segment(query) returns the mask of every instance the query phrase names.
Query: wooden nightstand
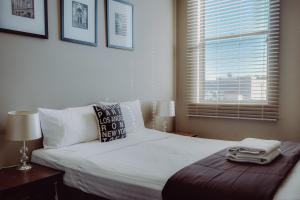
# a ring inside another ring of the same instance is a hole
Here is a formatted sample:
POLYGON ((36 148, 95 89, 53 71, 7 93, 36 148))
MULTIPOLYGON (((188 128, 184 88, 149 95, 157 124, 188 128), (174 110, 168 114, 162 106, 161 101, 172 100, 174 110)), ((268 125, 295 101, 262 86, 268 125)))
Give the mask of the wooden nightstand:
POLYGON ((0 170, 0 199, 3 200, 54 200, 57 193, 57 195, 59 200, 63 199, 62 198, 62 194, 63 176, 64 172, 60 171, 50 168, 35 164, 30 164, 32 165, 32 169, 26 172, 19 171, 15 168, 8 168, 0 170))

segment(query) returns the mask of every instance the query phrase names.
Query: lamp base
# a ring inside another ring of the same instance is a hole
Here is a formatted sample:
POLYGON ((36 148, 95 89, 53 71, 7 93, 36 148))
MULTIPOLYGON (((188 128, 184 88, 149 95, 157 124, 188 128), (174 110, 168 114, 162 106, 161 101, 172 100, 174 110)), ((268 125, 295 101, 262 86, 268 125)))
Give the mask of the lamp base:
POLYGON ((28 164, 29 157, 27 155, 28 149, 26 145, 26 141, 23 141, 23 144, 21 150, 20 148, 21 157, 21 161, 20 159, 21 166, 18 167, 18 170, 22 171, 26 171, 31 169, 32 167, 32 166, 28 164))
POLYGON ((163 121, 163 132, 167 132, 168 124, 168 122, 165 118, 163 121))
POLYGON ((23 165, 22 165, 18 167, 18 170, 23 171, 27 171, 31 169, 33 167, 31 165, 27 164, 23 165))

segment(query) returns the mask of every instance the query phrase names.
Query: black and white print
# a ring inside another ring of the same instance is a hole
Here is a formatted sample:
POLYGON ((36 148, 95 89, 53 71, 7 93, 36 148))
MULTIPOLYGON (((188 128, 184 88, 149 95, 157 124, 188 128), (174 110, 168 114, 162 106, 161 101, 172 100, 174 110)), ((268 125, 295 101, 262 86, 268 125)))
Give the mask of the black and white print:
POLYGON ((115 15, 115 34, 121 36, 127 36, 128 34, 128 19, 127 15, 116 12, 115 15))
POLYGON ((34 19, 34 0, 11 0, 12 8, 12 15, 23 17, 34 19))
POLYGON ((124 121, 120 106, 119 104, 115 104, 111 105, 104 105, 94 106, 94 108, 96 116, 98 122, 100 141, 103 142, 107 142, 118 139, 125 138, 126 136, 126 130, 124 121))
POLYGON ((72 26, 78 28, 84 29, 88 29, 88 5, 84 4, 74 1, 72 1, 72 26))
POLYGON ((107 46, 111 48, 123 49, 128 50, 133 50, 133 14, 134 6, 130 3, 126 1, 122 0, 107 0, 107 46))

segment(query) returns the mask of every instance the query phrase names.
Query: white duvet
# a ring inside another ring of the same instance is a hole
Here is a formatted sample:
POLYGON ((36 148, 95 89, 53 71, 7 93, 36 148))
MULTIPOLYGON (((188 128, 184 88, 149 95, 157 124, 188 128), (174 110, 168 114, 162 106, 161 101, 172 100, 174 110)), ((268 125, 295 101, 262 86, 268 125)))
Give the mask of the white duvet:
MULTIPOLYGON (((33 151, 32 158, 33 162, 63 170, 66 172, 64 178, 65 184, 79 189, 85 192, 94 194, 114 200, 131 200, 135 199, 148 200, 157 200, 161 199, 161 192, 168 179, 175 173, 184 167, 208 156, 216 152, 236 144, 236 142, 230 141, 205 139, 188 137, 159 132, 151 129, 144 129, 136 133, 129 134, 127 138, 106 143, 101 143, 98 141, 94 141, 56 149, 41 149, 33 151)), ((300 161, 298 163, 278 191, 274 199, 277 200, 300 200, 300 161)))

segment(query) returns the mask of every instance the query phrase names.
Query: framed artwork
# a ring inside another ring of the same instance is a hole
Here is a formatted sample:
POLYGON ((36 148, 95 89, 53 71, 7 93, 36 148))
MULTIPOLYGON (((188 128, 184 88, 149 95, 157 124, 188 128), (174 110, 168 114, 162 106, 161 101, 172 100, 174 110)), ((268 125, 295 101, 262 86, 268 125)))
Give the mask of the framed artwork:
POLYGON ((120 0, 107 0, 107 12, 106 10, 107 18, 107 46, 111 48, 116 48, 120 49, 133 50, 133 14, 134 6, 131 4, 127 2, 120 0))
POLYGON ((93 46, 97 46, 97 0, 61 0, 61 40, 81 44, 93 46))
POLYGON ((48 39, 48 21, 47 4, 47 0, 0 0, 0 31, 3 32, 16 34, 35 37, 39 38, 48 39))

